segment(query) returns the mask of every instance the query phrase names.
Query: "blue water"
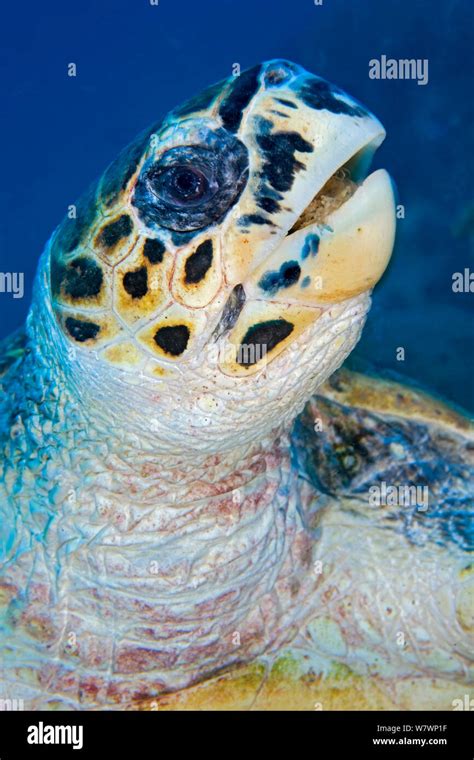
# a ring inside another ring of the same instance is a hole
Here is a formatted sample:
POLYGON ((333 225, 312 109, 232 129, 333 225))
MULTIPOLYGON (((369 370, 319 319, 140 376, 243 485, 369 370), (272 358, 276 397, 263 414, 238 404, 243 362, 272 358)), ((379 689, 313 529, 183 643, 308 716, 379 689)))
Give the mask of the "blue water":
POLYGON ((412 377, 465 407, 473 408, 473 293, 452 293, 452 273, 473 267, 474 204, 472 190, 473 121, 472 52, 473 0, 382 0, 323 0, 322 6, 314 6, 314 0, 160 0, 157 7, 144 0, 88 0, 61 2, 28 0, 2 9, 1 125, 2 171, 0 194, 0 271, 25 272, 25 298, 15 300, 9 295, 0 293, 0 338, 21 324, 27 313, 36 261, 49 234, 84 188, 143 127, 206 85, 229 75, 233 63, 239 62, 242 68, 272 57, 287 57, 341 86, 375 112, 387 128, 388 138, 376 156, 376 166, 386 166, 396 181, 406 217, 399 222, 396 250, 389 270, 377 290, 365 334, 356 351, 358 358, 412 377), (369 79, 369 59, 381 57, 429 59, 429 83, 423 87, 415 81, 369 79), (77 63, 77 78, 67 77, 67 63, 77 63), (397 347, 405 348, 405 361, 396 361, 397 347))

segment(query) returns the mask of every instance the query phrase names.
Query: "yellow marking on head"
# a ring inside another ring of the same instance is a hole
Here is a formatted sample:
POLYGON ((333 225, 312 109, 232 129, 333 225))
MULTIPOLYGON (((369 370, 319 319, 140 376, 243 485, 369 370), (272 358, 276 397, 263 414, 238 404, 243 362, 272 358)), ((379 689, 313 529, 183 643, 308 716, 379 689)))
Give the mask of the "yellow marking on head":
POLYGON ((113 216, 105 219, 102 218, 99 225, 95 227, 91 235, 92 239, 89 245, 102 260, 108 263, 115 264, 119 262, 130 253, 136 243, 138 238, 133 219, 126 209, 122 209, 113 216))
POLYGON ((201 309, 211 302, 220 290, 222 283, 220 243, 218 235, 211 236, 205 235, 203 239, 189 246, 178 254, 172 282, 172 291, 174 299, 183 305, 201 309))
POLYGON ((221 346, 219 357, 220 368, 226 374, 236 376, 248 376, 262 369, 277 356, 311 324, 321 316, 323 310, 316 308, 311 308, 260 301, 248 301, 244 306, 235 326, 221 346))
POLYGON ((137 340, 142 343, 156 356, 173 361, 179 361, 188 354, 189 350, 193 347, 196 337, 200 334, 206 323, 205 313, 186 309, 178 304, 172 304, 163 314, 160 318, 137 333, 137 340))
POLYGON ((143 360, 143 355, 134 344, 126 341, 121 343, 115 344, 105 349, 100 355, 113 364, 127 366, 138 366, 143 360))
POLYGON ((121 333, 123 329, 118 322, 112 313, 101 312, 100 314, 68 310, 64 310, 57 306, 54 306, 54 312, 63 332, 73 344, 79 347, 83 347, 95 349, 114 338, 121 333))
POLYGON ((114 308, 123 320, 129 325, 133 325, 140 320, 153 315, 170 300, 170 291, 169 280, 172 272, 173 258, 170 253, 164 253, 161 262, 153 264, 142 254, 145 241, 141 241, 135 248, 131 255, 114 270, 114 308))
POLYGON ((146 365, 145 370, 146 373, 155 377, 161 378, 168 377, 172 374, 171 371, 162 367, 157 364, 150 364, 152 363, 146 365))
POLYGON ((98 259, 86 248, 77 248, 73 256, 69 256, 65 259, 53 255, 51 262, 51 285, 53 301, 62 306, 84 309, 100 309, 107 308, 110 303, 111 295, 111 269, 98 259))

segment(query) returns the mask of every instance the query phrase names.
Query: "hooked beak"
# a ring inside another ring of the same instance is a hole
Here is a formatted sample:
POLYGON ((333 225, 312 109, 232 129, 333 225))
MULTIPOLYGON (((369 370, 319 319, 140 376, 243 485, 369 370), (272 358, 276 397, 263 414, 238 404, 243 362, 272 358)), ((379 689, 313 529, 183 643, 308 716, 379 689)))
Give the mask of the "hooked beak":
POLYGON ((243 286, 246 300, 237 323, 227 336, 227 342, 234 350, 221 364, 221 371, 232 376, 247 376, 257 371, 284 350, 286 346, 323 315, 331 306, 371 290, 381 278, 390 260, 394 244, 396 223, 394 187, 388 173, 380 168, 357 185, 350 177, 333 175, 301 214, 275 250, 267 259, 251 271, 243 286), (263 354, 250 362, 241 356, 257 323, 267 328, 257 340, 266 344, 263 354), (280 331, 275 344, 274 330, 280 331))
POLYGON ((382 124, 369 112, 336 88, 294 66, 280 62, 269 64, 270 68, 288 70, 291 78, 276 92, 270 86, 256 98, 239 136, 248 147, 251 158, 249 181, 224 230, 223 243, 226 252, 225 277, 228 284, 242 289, 238 317, 224 336, 229 348, 229 358, 219 363, 223 373, 235 376, 248 376, 275 358, 313 323, 334 306, 370 292, 380 279, 390 260, 395 238, 396 207, 393 185, 386 170, 378 170, 368 175, 371 159, 386 135, 382 124), (243 347, 264 348, 264 359, 241 359, 243 347))

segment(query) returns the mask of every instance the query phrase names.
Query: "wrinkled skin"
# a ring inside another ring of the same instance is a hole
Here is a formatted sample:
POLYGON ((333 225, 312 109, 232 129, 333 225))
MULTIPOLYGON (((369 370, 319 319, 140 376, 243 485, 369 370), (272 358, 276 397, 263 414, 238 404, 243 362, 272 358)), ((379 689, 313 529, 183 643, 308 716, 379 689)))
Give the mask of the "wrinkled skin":
POLYGON ((146 133, 116 160, 53 236, 41 260, 26 330, 6 342, 0 351, 2 476, 0 490, 2 571, 0 585, 2 699, 23 699, 26 708, 100 709, 273 708, 296 709, 447 708, 465 692, 472 676, 472 579, 468 552, 472 547, 472 429, 464 416, 437 400, 397 383, 336 371, 357 342, 370 305, 370 292, 388 262, 393 242, 393 199, 389 181, 379 170, 366 178, 367 158, 383 137, 382 125, 354 100, 293 64, 278 61, 263 65, 198 97, 146 133), (428 487, 427 507, 371 504, 371 488, 384 483, 428 487), (343 198, 311 201, 341 165, 351 178, 343 198), (265 345, 264 358, 213 350, 219 340, 223 349, 265 345), (202 185, 219 187, 212 199, 202 185))

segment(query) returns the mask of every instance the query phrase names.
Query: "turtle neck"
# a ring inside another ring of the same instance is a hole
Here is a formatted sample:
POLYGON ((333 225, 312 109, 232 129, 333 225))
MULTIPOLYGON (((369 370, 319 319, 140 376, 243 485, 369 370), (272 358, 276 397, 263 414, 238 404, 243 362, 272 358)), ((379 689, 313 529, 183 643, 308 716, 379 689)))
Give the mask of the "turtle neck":
MULTIPOLYGON (((313 541, 305 526, 306 503, 315 496, 292 465, 289 438, 292 422, 314 385, 336 367, 359 334, 368 298, 339 309, 353 327, 335 352, 319 352, 320 362, 313 370, 311 352, 318 356, 318 346, 309 340, 295 379, 270 365, 267 376, 237 387, 233 378, 223 378, 217 392, 212 385, 213 376, 196 373, 172 382, 155 382, 107 365, 91 353, 71 349, 56 323, 47 293, 47 259, 43 256, 28 322, 27 354, 10 379, 11 395, 7 402, 13 422, 5 446, 3 504, 12 529, 8 544, 5 580, 10 605, 16 608, 6 627, 7 644, 2 664, 19 697, 30 707, 44 703, 44 693, 58 696, 71 706, 124 704, 138 694, 151 696, 185 686, 234 663, 246 662, 291 640, 308 609, 303 599, 313 591, 318 578, 311 570, 313 541)), ((298 343, 287 355, 288 368, 302 353, 298 343)), ((334 338, 323 333, 319 342, 329 346, 334 338)))

